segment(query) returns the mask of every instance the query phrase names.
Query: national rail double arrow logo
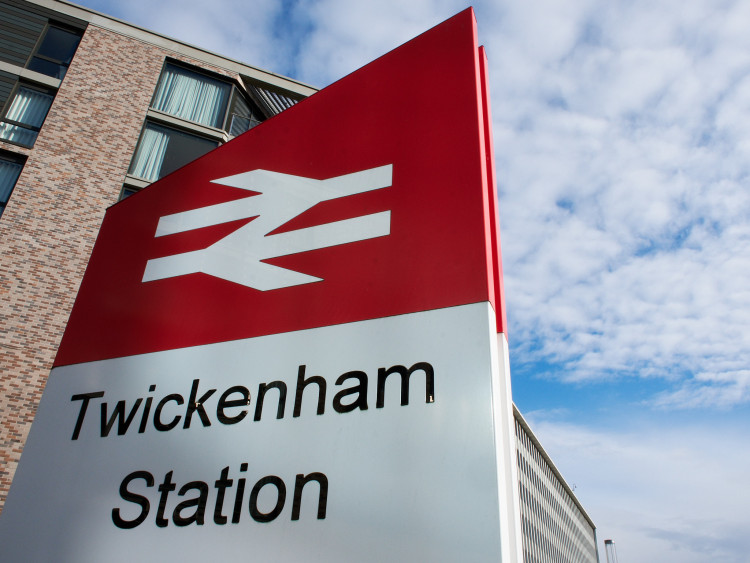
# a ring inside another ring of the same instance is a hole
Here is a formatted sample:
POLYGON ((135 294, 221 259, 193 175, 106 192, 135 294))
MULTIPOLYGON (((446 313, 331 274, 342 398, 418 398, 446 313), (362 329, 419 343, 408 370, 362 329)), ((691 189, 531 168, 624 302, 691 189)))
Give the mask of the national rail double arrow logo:
POLYGON ((321 202, 390 187, 392 183, 392 164, 323 180, 318 180, 259 169, 215 180, 211 183, 249 190, 260 194, 228 202, 161 217, 154 237, 160 237, 233 221, 255 217, 252 221, 206 248, 149 260, 142 281, 147 282, 200 272, 262 291, 266 291, 321 281, 320 278, 269 264, 263 260, 390 235, 390 211, 381 212, 277 234, 268 234, 321 202))

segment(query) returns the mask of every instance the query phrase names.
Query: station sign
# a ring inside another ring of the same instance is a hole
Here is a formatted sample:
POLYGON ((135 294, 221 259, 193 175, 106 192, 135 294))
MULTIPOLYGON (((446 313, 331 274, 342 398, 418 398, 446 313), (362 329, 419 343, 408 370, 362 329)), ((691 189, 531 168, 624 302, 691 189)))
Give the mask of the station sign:
POLYGON ((262 561, 511 561, 514 553, 512 416, 510 399, 485 58, 477 43, 474 14, 468 9, 219 148, 108 209, 0 521, 0 545, 10 560, 107 561, 253 558, 262 561))

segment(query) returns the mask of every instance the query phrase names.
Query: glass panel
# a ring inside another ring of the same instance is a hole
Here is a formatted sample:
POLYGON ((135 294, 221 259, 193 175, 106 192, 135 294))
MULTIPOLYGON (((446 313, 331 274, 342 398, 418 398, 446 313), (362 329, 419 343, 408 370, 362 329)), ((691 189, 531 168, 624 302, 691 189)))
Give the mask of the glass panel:
POLYGON ((22 165, 21 164, 0 159, 0 204, 4 205, 8 200, 22 169, 22 165))
POLYGON ((227 126, 225 128, 228 132, 230 136, 237 136, 245 132, 260 123, 254 114, 249 104, 242 94, 241 94, 236 87, 233 90, 232 100, 230 107, 227 126))
POLYGON ((173 65, 167 65, 162 74, 152 104, 153 108, 186 120, 217 128, 221 128, 230 91, 230 85, 214 79, 173 65))
POLYGON ((169 141, 168 133, 155 126, 149 124, 144 131, 140 142, 131 166, 131 174, 150 181, 158 179, 166 151, 169 141))
POLYGON ((138 189, 130 187, 124 186, 121 191, 120 198, 119 196, 119 201, 121 201, 134 194, 138 191, 138 189))
POLYGON ((38 133, 30 129, 8 123, 0 123, 0 138, 25 146, 30 147, 34 145, 38 133))
POLYGON ((32 70, 50 76, 61 79, 65 76, 68 66, 71 62, 81 38, 80 34, 55 27, 49 27, 45 36, 36 53, 26 67, 32 70))
POLYGON ((219 142, 210 140, 162 126, 148 123, 145 129, 131 166, 130 174, 150 181, 154 181, 168 174, 217 147, 219 142))
POLYGON ((40 128, 45 118, 53 99, 51 95, 24 87, 19 88, 8 111, 5 116, 5 120, 14 121, 36 129, 40 128))
POLYGON ((29 69, 54 78, 62 79, 66 72, 67 68, 60 64, 44 59, 34 57, 26 67, 29 69))
POLYGON ((80 35, 57 27, 49 27, 46 35, 36 54, 41 55, 68 65, 72 60, 81 38, 80 35))
POLYGON ((186 164, 204 155, 218 146, 218 142, 193 135, 174 130, 169 130, 170 140, 169 146, 164 157, 164 162, 160 172, 160 178, 180 168, 186 164))
POLYGON ((4 118, 5 123, 0 123, 0 138, 28 146, 32 146, 42 125, 53 100, 53 96, 48 94, 20 86, 4 118))
POLYGON ((230 108, 230 113, 243 117, 252 118, 253 113, 248 102, 235 86, 233 90, 232 102, 230 108))
POLYGON ((229 134, 234 137, 239 135, 247 131, 260 123, 260 122, 250 118, 240 116, 235 114, 231 116, 231 125, 229 130, 229 134))
POLYGON ((16 162, 13 162, 0 159, 0 217, 1 217, 13 189, 22 169, 22 165, 16 162))

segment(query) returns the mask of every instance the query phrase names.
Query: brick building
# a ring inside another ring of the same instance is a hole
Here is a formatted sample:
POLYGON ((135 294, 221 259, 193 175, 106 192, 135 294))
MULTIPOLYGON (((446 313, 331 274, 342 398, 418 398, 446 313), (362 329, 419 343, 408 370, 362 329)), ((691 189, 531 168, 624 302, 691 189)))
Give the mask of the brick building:
POLYGON ((145 186, 315 91, 299 82, 240 63, 142 29, 70 3, 53 0, 0 0, 0 511, 3 504, 106 207, 145 186))

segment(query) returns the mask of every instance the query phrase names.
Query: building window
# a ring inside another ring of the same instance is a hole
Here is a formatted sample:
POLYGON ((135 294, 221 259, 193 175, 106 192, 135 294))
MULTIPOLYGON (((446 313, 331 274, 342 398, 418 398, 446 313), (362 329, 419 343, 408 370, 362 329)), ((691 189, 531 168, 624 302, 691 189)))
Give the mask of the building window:
POLYGON ((139 189, 128 185, 122 187, 118 200, 119 201, 121 201, 132 195, 133 195, 139 191, 139 189))
POLYGON ((28 69, 59 79, 64 77, 81 40, 81 33, 64 29, 50 24, 43 39, 39 44, 36 52, 27 65, 28 69))
POLYGON ((0 155, 0 217, 2 215, 18 178, 23 167, 21 158, 7 157, 0 155))
POLYGON ((159 179, 217 147, 218 142, 157 124, 147 122, 130 168, 130 174, 139 178, 149 181, 154 181, 159 179))
POLYGON ((221 128, 223 124, 231 88, 230 84, 190 70, 171 64, 166 64, 159 81, 152 104, 152 108, 185 120, 212 127, 221 128))
POLYGON ((231 137, 235 137, 245 132, 260 123, 260 119, 258 119, 259 112, 252 110, 248 102, 235 86, 233 90, 232 100, 225 128, 231 137))
POLYGON ((50 93, 19 84, 11 102, 7 105, 7 109, 0 123, 0 138, 27 147, 33 146, 45 118, 54 98, 50 93))

